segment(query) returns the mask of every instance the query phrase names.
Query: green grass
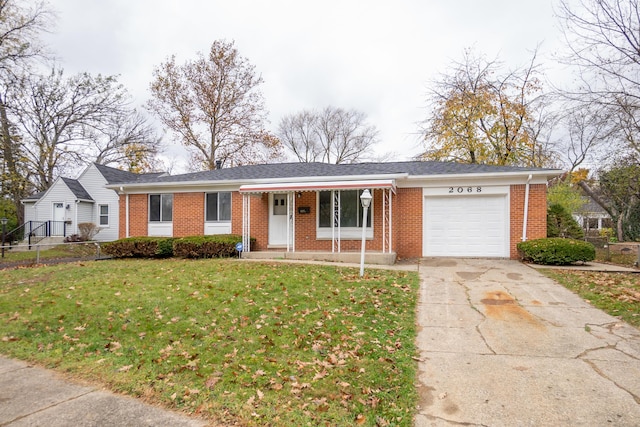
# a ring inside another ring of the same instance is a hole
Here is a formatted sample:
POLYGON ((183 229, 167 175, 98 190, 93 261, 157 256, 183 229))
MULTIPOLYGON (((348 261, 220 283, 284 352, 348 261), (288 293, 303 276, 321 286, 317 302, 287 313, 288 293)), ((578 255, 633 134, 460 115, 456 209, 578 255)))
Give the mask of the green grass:
POLYGON ((610 253, 604 249, 600 249, 596 248, 596 257, 595 261, 609 263, 623 266, 628 267, 634 267, 634 266, 638 259, 638 257, 636 254, 632 254, 610 253))
POLYGON ((557 270, 540 270, 546 275, 576 293, 596 307, 610 314, 619 318, 636 327, 640 327, 640 275, 633 273, 622 273, 557 270))
MULTIPOLYGON (((50 259, 73 258, 90 257, 96 255, 96 247, 94 243, 75 243, 71 244, 63 244, 40 250, 40 260, 50 259)), ((5 250, 5 254, 4 258, 0 258, 0 269, 3 263, 8 263, 30 261, 36 262, 36 250, 34 249, 26 251, 5 250)))
POLYGON ((0 277, 0 353, 66 371, 80 378, 100 382, 114 390, 196 414, 221 423, 248 425, 412 425, 416 405, 415 312, 418 277, 415 273, 371 270, 361 279, 355 269, 312 265, 246 262, 230 260, 169 260, 101 261, 4 271, 0 277))

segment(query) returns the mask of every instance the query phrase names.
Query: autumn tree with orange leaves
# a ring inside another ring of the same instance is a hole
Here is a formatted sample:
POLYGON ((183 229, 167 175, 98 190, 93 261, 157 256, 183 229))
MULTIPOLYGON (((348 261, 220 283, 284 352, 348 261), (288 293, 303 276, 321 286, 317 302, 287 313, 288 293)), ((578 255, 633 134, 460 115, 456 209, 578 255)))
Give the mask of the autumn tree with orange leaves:
POLYGON ((196 59, 178 65, 174 55, 154 70, 154 79, 150 85, 152 98, 147 102, 147 108, 158 116, 164 125, 173 132, 177 140, 191 150, 193 160, 191 165, 194 170, 215 170, 217 162, 236 165, 268 162, 280 155, 279 141, 265 130, 266 116, 263 96, 258 87, 263 81, 248 60, 240 55, 233 42, 214 41, 207 55, 198 52, 196 59))
POLYGON ((488 61, 483 57, 477 57, 471 50, 466 50, 462 62, 455 62, 448 73, 443 74, 440 80, 433 82, 430 88, 429 101, 431 112, 424 124, 425 151, 421 157, 426 160, 454 161, 476 164, 535 166, 546 166, 553 162, 551 144, 544 138, 546 121, 541 119, 544 115, 540 100, 542 89, 535 62, 535 53, 528 67, 502 74, 501 64, 496 61, 488 61))

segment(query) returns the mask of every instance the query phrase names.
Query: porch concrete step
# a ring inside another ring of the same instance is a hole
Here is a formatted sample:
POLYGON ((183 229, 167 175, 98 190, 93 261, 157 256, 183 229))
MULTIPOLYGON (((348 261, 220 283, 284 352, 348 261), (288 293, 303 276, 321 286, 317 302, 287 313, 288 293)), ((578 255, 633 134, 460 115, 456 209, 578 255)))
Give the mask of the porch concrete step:
MULTIPOLYGON (((361 252, 342 252, 338 253, 326 252, 315 252, 299 251, 295 252, 277 251, 254 251, 250 252, 243 252, 242 257, 246 259, 287 259, 296 260, 319 261, 353 263, 360 263, 361 257, 361 252)), ((365 255, 365 264, 387 265, 391 265, 395 264, 396 258, 396 253, 367 252, 365 255)))

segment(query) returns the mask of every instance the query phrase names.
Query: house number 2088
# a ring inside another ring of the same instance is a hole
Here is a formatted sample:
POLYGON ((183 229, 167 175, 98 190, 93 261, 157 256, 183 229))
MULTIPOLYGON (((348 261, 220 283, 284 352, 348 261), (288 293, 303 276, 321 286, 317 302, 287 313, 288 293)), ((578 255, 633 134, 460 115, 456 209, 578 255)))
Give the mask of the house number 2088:
POLYGON ((481 193, 482 191, 482 187, 478 186, 476 187, 449 187, 449 189, 448 193, 452 194, 455 193, 481 193))

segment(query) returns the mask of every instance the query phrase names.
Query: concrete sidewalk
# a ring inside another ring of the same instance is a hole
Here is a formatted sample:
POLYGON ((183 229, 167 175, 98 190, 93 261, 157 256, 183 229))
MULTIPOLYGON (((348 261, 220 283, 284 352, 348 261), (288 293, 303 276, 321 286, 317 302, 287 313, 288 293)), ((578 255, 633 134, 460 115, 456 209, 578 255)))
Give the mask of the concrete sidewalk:
POLYGON ((112 426, 164 426, 193 427, 206 426, 205 422, 147 405, 133 398, 117 395, 91 387, 78 385, 65 380, 54 372, 32 367, 26 363, 0 357, 0 426, 20 427, 25 426, 67 427, 112 426))
POLYGON ((421 357, 419 379, 420 407, 415 426, 481 425, 486 426, 640 426, 640 331, 596 309, 571 292, 527 266, 515 261, 466 259, 432 259, 422 261, 420 272, 422 282, 418 313, 419 332, 417 342, 421 357))

